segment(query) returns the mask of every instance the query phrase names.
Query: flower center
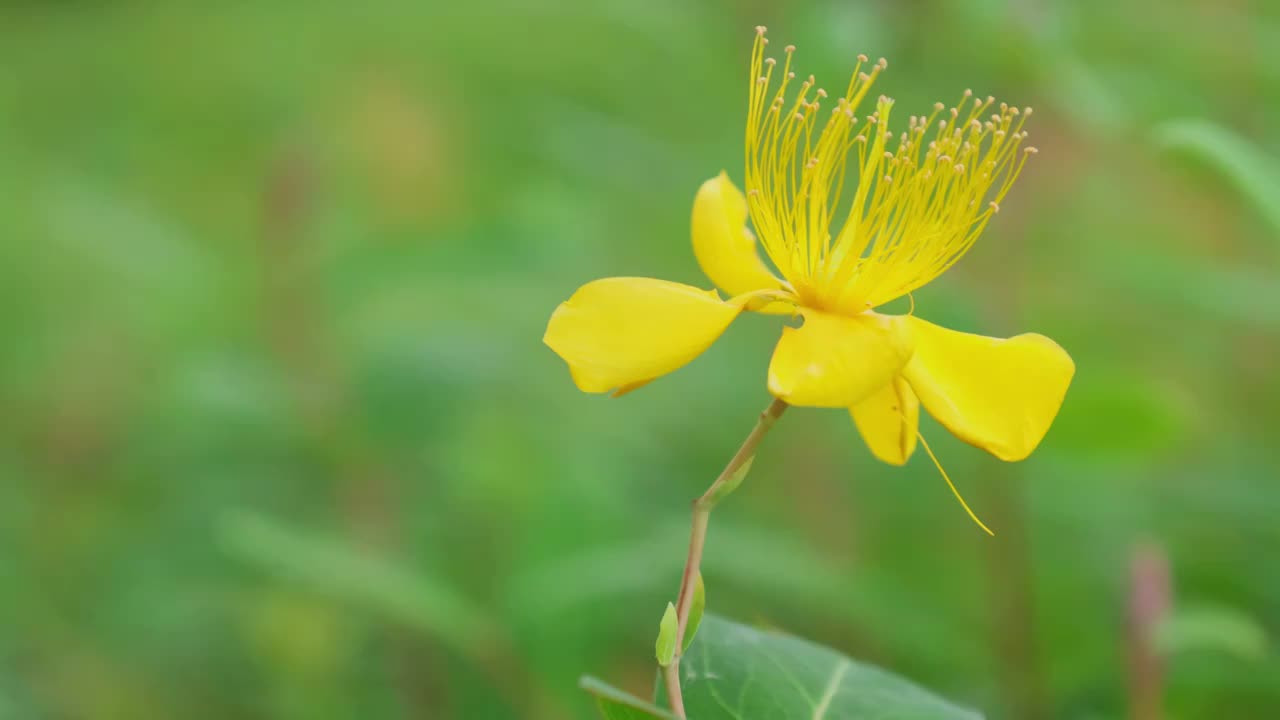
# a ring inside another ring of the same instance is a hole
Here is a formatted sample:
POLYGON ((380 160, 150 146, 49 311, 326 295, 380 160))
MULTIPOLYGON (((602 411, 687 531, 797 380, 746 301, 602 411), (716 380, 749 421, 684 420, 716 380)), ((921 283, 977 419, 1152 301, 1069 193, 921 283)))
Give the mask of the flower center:
POLYGON ((777 60, 765 56, 765 28, 758 27, 751 62, 751 85, 746 133, 746 187, 751 220, 766 252, 806 305, 852 314, 884 304, 930 282, 953 265, 976 241, 1035 148, 1019 148, 1028 134, 1021 129, 1031 110, 1000 104, 995 112, 994 98, 976 99, 968 89, 955 107, 936 103, 930 116, 910 116, 907 129, 896 137, 887 127, 894 100, 880 95, 873 113, 859 120, 857 109, 888 62, 880 58, 866 73, 867 57, 860 55, 847 89, 821 124, 819 112, 828 95, 811 76, 802 82, 789 104, 787 98, 796 76, 791 64, 795 46, 787 46, 780 78, 776 78, 777 60), (855 163, 856 177, 847 178, 851 158, 855 163))

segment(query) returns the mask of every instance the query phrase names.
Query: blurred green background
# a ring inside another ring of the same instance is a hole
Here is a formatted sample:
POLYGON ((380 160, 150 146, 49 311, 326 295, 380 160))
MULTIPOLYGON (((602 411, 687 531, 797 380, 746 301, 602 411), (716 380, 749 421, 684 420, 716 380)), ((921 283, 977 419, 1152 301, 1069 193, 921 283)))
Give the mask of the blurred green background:
POLYGON ((655 624, 677 588, 691 499, 709 483, 768 401, 763 380, 779 320, 749 315, 692 366, 619 400, 580 394, 540 337, 552 308, 585 281, 609 275, 649 275, 707 286, 690 252, 688 223, 693 190, 724 167, 739 184, 751 27, 766 24, 775 43, 797 43, 799 69, 841 86, 858 51, 891 60, 877 90, 896 97, 904 117, 970 88, 1035 108, 1030 142, 1041 149, 981 242, 955 270, 915 296, 923 318, 990 336, 1042 331, 1072 352, 1079 370, 1057 424, 1032 460, 1004 466, 925 420, 923 432, 997 538, 986 538, 960 510, 925 456, 898 470, 873 461, 843 411, 793 411, 777 426, 744 487, 715 513, 705 569, 712 612, 804 635, 904 675, 996 718, 1150 718, 1153 691, 1174 718, 1280 718, 1280 484, 1280 375, 1280 5, 1256 0, 809 2, 632 0, 308 3, 15 2, 0 9, 0 718, 591 718, 591 705, 574 683, 588 671, 641 695, 650 692, 655 624))

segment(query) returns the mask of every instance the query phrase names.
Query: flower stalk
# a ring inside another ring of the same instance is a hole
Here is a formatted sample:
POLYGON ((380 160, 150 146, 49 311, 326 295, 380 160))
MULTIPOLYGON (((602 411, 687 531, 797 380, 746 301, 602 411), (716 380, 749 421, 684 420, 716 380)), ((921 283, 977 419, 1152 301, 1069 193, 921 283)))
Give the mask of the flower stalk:
POLYGON ((774 399, 768 407, 760 413, 757 423, 721 473, 702 495, 693 502, 691 534, 687 557, 676 605, 677 627, 674 658, 662 670, 670 705, 675 716, 682 720, 686 718, 680 684, 679 667, 694 594, 694 587, 700 572, 700 565, 709 526, 710 515, 715 506, 739 486, 750 469, 760 442, 789 406, 781 399, 774 399))

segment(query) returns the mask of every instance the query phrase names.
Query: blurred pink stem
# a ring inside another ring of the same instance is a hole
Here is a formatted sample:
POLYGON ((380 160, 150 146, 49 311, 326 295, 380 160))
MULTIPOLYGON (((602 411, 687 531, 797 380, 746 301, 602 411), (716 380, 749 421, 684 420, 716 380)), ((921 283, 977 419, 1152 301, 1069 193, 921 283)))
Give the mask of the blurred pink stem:
POLYGON ((677 620, 676 653, 671 663, 662 670, 671 709, 677 718, 686 718, 679 678, 679 667, 685 635, 693 599, 693 590, 698 576, 712 509, 742 481, 762 439, 788 407, 783 400, 774 399, 768 408, 761 413, 755 426, 721 473, 708 489, 694 501, 691 534, 686 564, 683 573, 677 603, 677 620))
POLYGON ((1158 628, 1168 615, 1172 604, 1172 593, 1168 558, 1162 548, 1155 544, 1144 544, 1135 549, 1131 562, 1130 591, 1128 602, 1128 643, 1130 714, 1131 720, 1159 720, 1163 719, 1164 664, 1156 640, 1158 628))

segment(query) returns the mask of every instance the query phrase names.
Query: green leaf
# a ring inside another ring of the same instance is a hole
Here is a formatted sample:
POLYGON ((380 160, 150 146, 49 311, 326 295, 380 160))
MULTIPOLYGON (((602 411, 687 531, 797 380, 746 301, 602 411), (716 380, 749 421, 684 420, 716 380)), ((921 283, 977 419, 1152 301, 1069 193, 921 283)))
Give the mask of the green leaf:
POLYGON ((1197 607, 1177 610, 1156 628, 1156 643, 1162 652, 1169 655, 1198 651, 1224 652, 1246 660, 1257 660, 1266 656, 1268 645, 1267 633, 1255 619, 1237 610, 1220 607, 1197 607))
MULTIPOLYGON (((858 720, 980 720, 982 715, 959 707, 899 677, 848 658, 832 650, 787 635, 759 631, 709 615, 703 620, 699 640, 681 662, 680 671, 686 715, 697 720, 752 720, 769 717, 858 720)), ((665 694, 659 685, 657 705, 665 703, 665 694)))
POLYGON ((466 656, 495 642, 496 631, 489 619, 469 601, 444 583, 337 540, 300 533, 254 513, 233 512, 224 517, 220 529, 224 547, 230 554, 288 580, 305 584, 317 591, 406 626, 443 642, 466 656))
POLYGON ((1156 130, 1157 144, 1167 149, 1183 152, 1209 164, 1229 181, 1252 202, 1256 209, 1276 231, 1280 233, 1280 164, 1255 145, 1231 131, 1218 125, 1203 120, 1179 120, 1165 123, 1156 130))
POLYGON ((674 658, 676 641, 676 636, 678 632, 678 621, 675 606, 669 602, 660 624, 660 630, 655 645, 656 658, 659 666, 664 667, 669 666, 674 658))
POLYGON ((686 629, 681 650, 682 654, 687 651, 695 636, 702 619, 706 603, 704 579, 699 571, 696 578, 686 629))
POLYGON ((673 716, 667 711, 615 688, 593 677, 587 676, 578 681, 581 688, 595 697, 598 709, 605 720, 649 720, 656 718, 663 720, 674 720, 673 716))

